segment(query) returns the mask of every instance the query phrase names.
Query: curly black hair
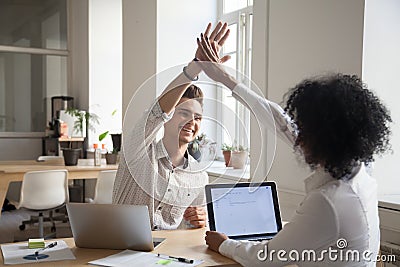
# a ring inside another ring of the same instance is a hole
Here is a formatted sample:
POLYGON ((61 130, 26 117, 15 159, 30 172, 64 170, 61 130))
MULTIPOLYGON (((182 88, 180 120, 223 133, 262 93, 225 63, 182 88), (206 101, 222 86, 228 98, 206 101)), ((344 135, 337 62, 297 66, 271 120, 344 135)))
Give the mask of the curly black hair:
POLYGON ((390 130, 388 124, 392 121, 388 110, 357 76, 353 76, 341 74, 333 74, 323 77, 305 80, 289 91, 285 96, 287 100, 285 111, 297 126, 298 134, 295 143, 295 149, 301 149, 307 163, 313 168, 320 165, 336 179, 341 179, 351 172, 353 168, 361 162, 368 163, 374 160, 372 155, 385 152, 390 147, 389 142, 390 130))

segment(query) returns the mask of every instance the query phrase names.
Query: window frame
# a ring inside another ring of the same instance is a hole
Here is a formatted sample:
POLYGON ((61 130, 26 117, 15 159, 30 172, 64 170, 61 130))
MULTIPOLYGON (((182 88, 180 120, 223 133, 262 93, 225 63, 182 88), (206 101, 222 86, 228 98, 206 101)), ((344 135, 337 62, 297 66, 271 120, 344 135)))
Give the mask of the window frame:
MULTIPOLYGON (((223 47, 222 50, 223 55, 236 54, 236 61, 235 65, 236 69, 236 79, 240 82, 250 87, 251 63, 251 54, 252 50, 251 39, 252 36, 250 18, 253 14, 253 6, 249 4, 253 1, 248 1, 248 6, 238 10, 223 14, 224 9, 223 5, 226 0, 222 1, 218 1, 218 20, 227 23, 229 25, 237 23, 237 30, 236 51, 231 52, 224 54, 223 47), (243 75, 247 76, 247 79, 243 79, 243 75)), ((239 116, 239 118, 235 118, 235 134, 234 139, 237 143, 237 145, 244 144, 240 141, 247 137, 248 138, 247 143, 248 149, 250 149, 250 111, 236 101, 235 111, 239 116), (239 127, 240 121, 245 124, 245 132, 243 132, 243 127, 239 127)), ((223 113, 223 108, 218 105, 217 111, 218 113, 217 118, 224 126, 223 113)), ((223 96, 224 92, 221 90, 217 90, 217 100, 223 104, 223 96)), ((217 135, 217 143, 222 145, 224 142, 223 137, 223 133, 219 132, 217 135)), ((218 159, 223 159, 219 157, 218 159)))
MULTIPOLYGON (((55 56, 66 57, 67 67, 66 66, 67 74, 66 72, 67 78, 67 89, 69 82, 69 59, 70 61, 69 54, 70 41, 69 34, 70 36, 69 27, 69 23, 70 5, 68 0, 66 2, 66 11, 67 17, 66 15, 67 35, 67 45, 65 49, 40 48, 30 47, 13 46, 7 45, 0 45, 0 52, 4 53, 27 54, 32 55, 55 56)), ((0 138, 39 138, 45 136, 45 129, 41 132, 31 132, 33 131, 27 132, 0 132, 0 138)))

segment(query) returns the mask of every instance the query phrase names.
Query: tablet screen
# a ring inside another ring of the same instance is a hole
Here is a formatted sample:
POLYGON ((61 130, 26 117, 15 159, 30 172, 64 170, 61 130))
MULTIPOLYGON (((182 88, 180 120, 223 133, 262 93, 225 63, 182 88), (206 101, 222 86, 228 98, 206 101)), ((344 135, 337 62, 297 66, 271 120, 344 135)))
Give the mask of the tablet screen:
POLYGON ((265 186, 261 185, 256 191, 254 187, 215 188, 210 189, 215 227, 216 231, 224 233, 229 236, 248 235, 268 233, 276 233, 280 230, 277 222, 272 190, 271 186, 265 186))

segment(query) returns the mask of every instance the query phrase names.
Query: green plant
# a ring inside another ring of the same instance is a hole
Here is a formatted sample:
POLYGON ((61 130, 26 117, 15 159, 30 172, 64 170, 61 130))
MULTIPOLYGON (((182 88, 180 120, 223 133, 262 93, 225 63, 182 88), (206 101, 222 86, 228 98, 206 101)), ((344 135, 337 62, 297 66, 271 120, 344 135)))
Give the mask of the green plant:
POLYGON ((202 133, 196 137, 188 146, 188 151, 190 155, 198 161, 200 162, 201 161, 214 160, 216 152, 216 142, 215 142, 211 139, 207 137, 205 133, 202 133))
POLYGON ((221 146, 221 150, 226 151, 234 151, 234 147, 230 145, 226 144, 228 143, 223 143, 222 148, 221 146))
MULTIPOLYGON (((99 142, 100 142, 108 136, 110 131, 108 131, 110 130, 106 131, 100 134, 98 137, 99 142)), ((112 154, 118 154, 119 150, 118 148, 114 147, 111 152, 111 153, 110 152, 109 150, 108 153, 112 154)), ((117 110, 116 108, 111 114, 111 116, 114 116, 116 114, 117 110)))
MULTIPOLYGON (((99 135, 98 139, 100 143, 107 135, 108 135, 109 131, 106 131, 99 135)), ((110 153, 110 150, 107 150, 107 154, 118 154, 118 150, 119 152, 118 148, 114 147, 111 151, 110 153)))
POLYGON ((118 154, 119 151, 118 148, 115 147, 111 150, 107 149, 107 154, 118 154))
POLYGON ((202 144, 206 144, 206 134, 202 133, 203 134, 198 135, 189 145, 190 148, 195 152, 199 150, 199 146, 202 144))
POLYGON ((249 152, 249 149, 241 145, 237 145, 235 142, 233 145, 226 144, 228 143, 223 143, 223 146, 222 144, 221 150, 226 151, 240 152, 244 151, 249 152))
POLYGON ((99 135, 98 139, 100 142, 108 135, 109 131, 107 131, 99 135))
POLYGON ((244 151, 248 152, 249 150, 249 149, 244 147, 241 145, 234 147, 234 150, 232 151, 237 151, 241 152, 244 151))
POLYGON ((83 110, 79 110, 75 108, 68 108, 66 111, 67 114, 71 116, 76 118, 76 120, 74 124, 74 132, 79 133, 77 134, 83 135, 83 127, 85 123, 86 125, 87 129, 87 133, 89 129, 90 130, 94 132, 95 130, 94 124, 99 124, 99 118, 96 114, 83 110))

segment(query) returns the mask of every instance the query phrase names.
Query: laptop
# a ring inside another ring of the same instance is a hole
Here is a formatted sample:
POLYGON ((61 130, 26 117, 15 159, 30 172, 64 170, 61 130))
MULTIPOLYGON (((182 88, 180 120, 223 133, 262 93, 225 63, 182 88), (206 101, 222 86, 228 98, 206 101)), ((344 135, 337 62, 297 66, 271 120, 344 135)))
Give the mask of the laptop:
POLYGON ((151 231, 150 220, 147 206, 103 204, 69 203, 66 205, 75 244, 77 247, 86 248, 117 249, 128 249, 144 251, 150 251, 154 249, 151 231))
POLYGON ((276 185, 274 182, 263 182, 261 183, 247 183, 225 184, 210 184, 205 187, 210 230, 225 233, 230 239, 241 240, 248 240, 259 241, 271 239, 282 229, 282 225, 277 194, 276 185))

